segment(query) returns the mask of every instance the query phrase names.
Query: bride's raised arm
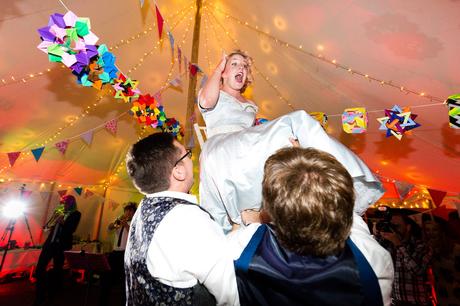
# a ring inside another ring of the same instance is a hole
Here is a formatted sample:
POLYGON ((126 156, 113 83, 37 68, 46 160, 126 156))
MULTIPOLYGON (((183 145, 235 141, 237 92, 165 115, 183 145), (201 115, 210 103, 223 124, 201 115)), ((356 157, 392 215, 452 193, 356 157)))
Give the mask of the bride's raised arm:
POLYGON ((217 66, 214 71, 208 79, 202 90, 200 92, 198 96, 198 101, 201 108, 206 109, 210 109, 214 108, 218 100, 220 91, 221 82, 222 74, 225 69, 226 64, 227 60, 227 57, 224 53, 220 62, 217 66))

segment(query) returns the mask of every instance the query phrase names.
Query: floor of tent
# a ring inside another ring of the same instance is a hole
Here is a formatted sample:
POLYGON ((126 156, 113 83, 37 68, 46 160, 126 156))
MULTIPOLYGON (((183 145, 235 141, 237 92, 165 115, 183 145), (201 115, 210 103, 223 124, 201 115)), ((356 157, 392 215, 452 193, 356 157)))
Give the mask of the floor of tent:
MULTIPOLYGON (((61 290, 55 294, 53 298, 48 300, 44 305, 49 306, 85 306, 85 298, 87 301, 86 306, 99 306, 100 290, 99 280, 94 278, 89 287, 87 282, 78 282, 67 275, 64 280, 61 290)), ((35 285, 26 277, 3 279, 0 283, 0 306, 32 306, 35 296, 35 285)), ((122 306, 122 287, 120 284, 112 287, 107 305, 114 306, 122 306)))

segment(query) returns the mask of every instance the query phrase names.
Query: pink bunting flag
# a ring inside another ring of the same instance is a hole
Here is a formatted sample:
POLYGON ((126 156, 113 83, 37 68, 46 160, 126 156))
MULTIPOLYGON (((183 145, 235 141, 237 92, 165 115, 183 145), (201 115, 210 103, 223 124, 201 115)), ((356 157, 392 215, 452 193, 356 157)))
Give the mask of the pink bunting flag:
POLYGON ((105 127, 108 131, 115 135, 117 131, 117 119, 113 119, 111 120, 107 122, 106 121, 105 127))
POLYGON ((81 137, 83 140, 88 146, 91 145, 93 137, 93 132, 94 134, 93 130, 89 130, 91 131, 85 132, 85 133, 81 135, 81 137))
POLYGON ((57 191, 60 197, 62 197, 67 194, 67 190, 61 190, 57 191))
POLYGON ((13 167, 13 165, 14 165, 16 161, 19 157, 21 153, 22 152, 10 152, 8 153, 7 153, 9 161, 11 167, 13 167))
POLYGON ((57 143, 55 143, 55 147, 64 155, 67 149, 69 142, 68 140, 65 140, 57 143))
POLYGON ((25 190, 21 192, 21 195, 23 199, 27 199, 31 196, 32 192, 31 190, 25 190))
POLYGON ((157 6, 155 5, 156 14, 158 27, 159 37, 159 39, 161 39, 163 30, 164 20, 157 6))
POLYGON ((162 105, 162 97, 161 92, 156 92, 158 93, 154 94, 154 96, 153 96, 156 102, 160 105, 162 105))
POLYGON ((90 197, 95 194, 91 191, 92 190, 86 189, 84 195, 85 199, 86 198, 90 197))
POLYGON ((47 199, 50 193, 51 192, 40 192, 41 199, 43 200, 47 199))
POLYGON ((172 86, 176 87, 180 87, 182 83, 180 77, 176 77, 176 78, 172 80, 169 82, 172 86))
POLYGON ((447 193, 448 192, 436 190, 427 188, 428 191, 436 207, 440 207, 439 206, 442 202, 442 201, 447 193))

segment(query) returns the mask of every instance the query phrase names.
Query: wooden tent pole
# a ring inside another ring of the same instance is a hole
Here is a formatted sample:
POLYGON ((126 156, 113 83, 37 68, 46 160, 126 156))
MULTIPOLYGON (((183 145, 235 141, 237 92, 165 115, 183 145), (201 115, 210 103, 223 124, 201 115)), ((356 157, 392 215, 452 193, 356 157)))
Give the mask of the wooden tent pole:
MULTIPOLYGON (((189 82, 187 100, 187 108, 185 122, 185 146, 188 146, 193 135, 193 123, 191 119, 195 111, 195 105, 196 89, 197 79, 196 75, 189 74, 189 82)), ((192 45, 192 49, 191 58, 190 62, 196 64, 198 61, 199 50, 200 32, 201 18, 202 0, 196 0, 196 11, 194 29, 192 45)), ((189 69, 186 66, 185 69, 189 69)))
POLYGON ((102 219, 105 205, 108 187, 107 186, 104 190, 103 196, 104 200, 101 205, 100 212, 98 217, 98 221, 97 223, 95 239, 100 241, 100 232, 102 219))

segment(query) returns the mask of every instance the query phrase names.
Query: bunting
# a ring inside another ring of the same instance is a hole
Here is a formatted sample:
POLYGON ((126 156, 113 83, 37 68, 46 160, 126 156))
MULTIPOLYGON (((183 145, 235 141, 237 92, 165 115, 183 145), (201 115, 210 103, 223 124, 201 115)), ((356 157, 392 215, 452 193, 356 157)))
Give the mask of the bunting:
POLYGON ((55 143, 55 147, 59 150, 59 153, 60 151, 62 155, 64 155, 67 149, 69 142, 68 140, 65 140, 57 143, 55 143))
POLYGON ((180 47, 178 47, 177 50, 177 55, 179 67, 179 71, 181 74, 182 70, 182 51, 180 47))
POLYGON ((8 153, 7 153, 9 161, 11 167, 13 167, 13 165, 14 165, 16 161, 19 157, 21 153, 22 152, 10 152, 8 153))
POLYGON ((81 187, 75 187, 74 190, 79 196, 81 196, 83 188, 81 187))
POLYGON ((84 195, 85 199, 86 198, 93 196, 94 194, 91 190, 87 189, 86 188, 84 195))
POLYGON ((43 192, 44 191, 40 192, 41 199, 44 200, 45 200, 49 197, 50 193, 50 192, 47 191, 43 192))
POLYGON ((400 199, 404 199, 414 186, 415 185, 402 181, 395 181, 395 186, 398 192, 400 199))
POLYGON ((162 36, 164 21, 164 20, 156 4, 155 6, 157 21, 159 36, 160 41, 162 37, 162 36))
POLYGON ((115 135, 117 131, 117 119, 113 119, 109 121, 103 126, 108 130, 108 131, 115 135))
POLYGON ((171 48, 172 56, 172 61, 174 61, 174 38, 171 32, 169 30, 167 33, 168 35, 171 48))
POLYGON ((36 161, 37 162, 38 162, 45 148, 46 147, 39 147, 41 148, 32 149, 31 151, 36 161))
POLYGON ((447 193, 448 192, 436 190, 428 188, 427 189, 436 207, 439 207, 442 202, 442 201, 447 193))
POLYGON ((91 131, 88 131, 84 133, 80 136, 83 140, 88 146, 91 145, 93 137, 93 132, 94 134, 93 130, 89 130, 91 131))
POLYGON ((62 197, 67 194, 67 190, 61 190, 57 191, 60 197, 62 197))

